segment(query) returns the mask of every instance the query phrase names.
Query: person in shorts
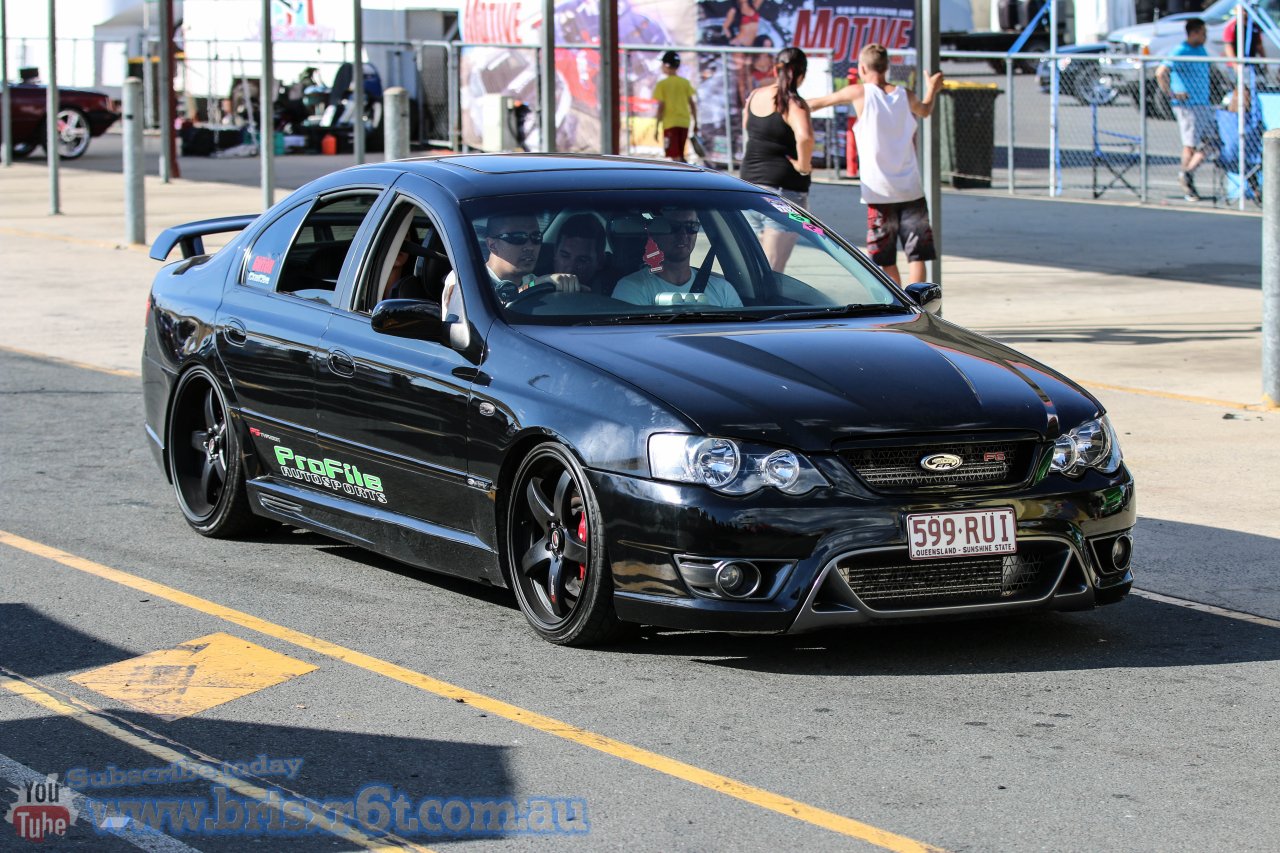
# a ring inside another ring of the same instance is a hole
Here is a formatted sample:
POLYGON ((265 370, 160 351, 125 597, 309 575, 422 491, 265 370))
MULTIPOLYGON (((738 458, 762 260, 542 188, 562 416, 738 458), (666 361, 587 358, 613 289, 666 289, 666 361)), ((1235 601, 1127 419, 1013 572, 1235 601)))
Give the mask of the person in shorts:
POLYGON ((903 283, 897 264, 897 245, 900 240, 908 259, 908 284, 926 280, 926 262, 937 258, 914 141, 917 119, 930 116, 944 80, 941 71, 930 75, 924 99, 917 99, 911 89, 888 82, 889 58, 886 47, 870 43, 859 53, 858 81, 827 95, 809 99, 812 110, 843 103, 851 106, 858 118, 854 131, 859 157, 862 202, 868 206, 867 252, 893 281, 903 283))
POLYGON ((662 127, 662 139, 665 156, 674 161, 685 162, 685 148, 691 126, 695 134, 698 126, 695 88, 689 81, 678 74, 680 55, 674 51, 668 51, 662 55, 662 69, 665 76, 655 87, 652 98, 658 102, 657 113, 658 124, 662 127))
MULTIPOLYGON (((1210 64, 1206 62, 1181 62, 1170 59, 1161 64, 1156 71, 1157 83, 1168 98, 1178 123, 1182 146, 1179 182, 1186 201, 1200 200, 1192 175, 1206 157, 1206 149, 1214 146, 1217 138, 1216 123, 1210 92, 1210 64)), ((1172 57, 1208 57, 1205 45, 1207 37, 1205 22, 1199 18, 1190 18, 1185 21, 1186 40, 1173 52, 1172 57)))

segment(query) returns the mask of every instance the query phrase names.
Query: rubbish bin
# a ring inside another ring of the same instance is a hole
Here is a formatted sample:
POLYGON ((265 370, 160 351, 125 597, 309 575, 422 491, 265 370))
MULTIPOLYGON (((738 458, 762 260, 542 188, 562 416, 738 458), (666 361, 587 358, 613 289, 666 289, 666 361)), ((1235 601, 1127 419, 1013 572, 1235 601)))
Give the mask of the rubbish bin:
POLYGON ((992 184, 992 159, 994 144, 995 100, 1003 92, 997 85, 951 81, 945 81, 940 103, 940 125, 939 134, 941 179, 956 188, 990 188, 992 184))

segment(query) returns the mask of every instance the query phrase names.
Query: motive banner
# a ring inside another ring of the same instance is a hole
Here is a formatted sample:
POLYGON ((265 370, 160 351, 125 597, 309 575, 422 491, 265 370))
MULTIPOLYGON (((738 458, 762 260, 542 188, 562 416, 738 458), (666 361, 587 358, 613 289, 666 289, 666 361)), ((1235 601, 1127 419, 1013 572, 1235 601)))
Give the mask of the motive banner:
MULTIPOLYGON (((700 0, 693 16, 686 0, 618 0, 619 43, 651 46, 651 50, 628 50, 623 63, 623 95, 624 145, 633 153, 659 155, 652 90, 662 75, 659 56, 669 47, 698 45, 766 48, 775 51, 791 45, 829 54, 829 62, 813 58, 804 94, 828 91, 834 78, 843 80, 862 46, 876 41, 895 51, 913 46, 913 0, 870 0, 861 4, 828 0, 700 0)), ((505 95, 532 108, 521 117, 487 117, 512 122, 516 146, 539 150, 537 46, 542 34, 541 0, 466 0, 461 21, 462 40, 470 46, 462 50, 463 142, 479 148, 488 110, 496 108, 484 95, 505 95)), ((680 70, 697 88, 701 135, 711 160, 723 162, 741 147, 740 118, 742 105, 750 89, 772 81, 772 63, 767 57, 729 56, 727 69, 722 69, 722 53, 686 53, 680 70)), ((585 153, 599 150, 600 125, 596 79, 600 69, 597 49, 556 49, 556 109, 557 149, 585 153)), ((598 0, 558 0, 555 9, 556 44, 599 45, 598 0)), ((826 142, 819 126, 819 161, 826 142)))

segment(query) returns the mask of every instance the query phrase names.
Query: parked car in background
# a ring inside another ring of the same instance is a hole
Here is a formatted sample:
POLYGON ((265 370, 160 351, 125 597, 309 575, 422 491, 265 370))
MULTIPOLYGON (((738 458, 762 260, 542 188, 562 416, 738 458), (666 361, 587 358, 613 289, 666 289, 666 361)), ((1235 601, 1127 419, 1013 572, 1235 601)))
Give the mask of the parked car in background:
MULTIPOLYGON (((1137 77, 1137 64, 1134 60, 1108 54, 1108 43, 1092 43, 1058 48, 1061 56, 1058 60, 1060 93, 1073 97, 1085 104, 1106 105, 1112 103, 1120 96, 1123 82, 1137 77)), ((1049 93, 1051 83, 1051 60, 1046 58, 1038 61, 1037 78, 1041 92, 1049 93)))
MULTIPOLYGON (((1206 49, 1211 56, 1225 56, 1225 39, 1223 34, 1240 0, 1218 0, 1201 12, 1171 15, 1149 23, 1120 29, 1108 34, 1107 52, 1114 56, 1165 56, 1171 54, 1185 39, 1185 21, 1189 18, 1198 17, 1205 21, 1207 30, 1206 49)), ((1148 116, 1171 119, 1172 115, 1167 99, 1156 83, 1154 63, 1147 63, 1146 79, 1148 116)), ((1131 68, 1114 79, 1119 91, 1132 95, 1138 104, 1142 73, 1139 63, 1134 63, 1131 68)), ((1227 69, 1214 66, 1212 78, 1211 98, 1217 102, 1233 88, 1227 69)), ((1280 17, 1280 0, 1259 0, 1258 5, 1274 19, 1280 17)), ((1280 56, 1280 46, 1263 35, 1266 40, 1264 47, 1270 57, 1280 56)))
MULTIPOLYGON (((57 118, 59 155, 65 159, 76 159, 85 153, 92 137, 101 136, 119 117, 108 94, 88 90, 58 87, 59 107, 57 118)), ((23 82, 10 87, 13 151, 15 158, 24 158, 46 143, 47 87, 35 81, 34 69, 23 69, 23 82)))

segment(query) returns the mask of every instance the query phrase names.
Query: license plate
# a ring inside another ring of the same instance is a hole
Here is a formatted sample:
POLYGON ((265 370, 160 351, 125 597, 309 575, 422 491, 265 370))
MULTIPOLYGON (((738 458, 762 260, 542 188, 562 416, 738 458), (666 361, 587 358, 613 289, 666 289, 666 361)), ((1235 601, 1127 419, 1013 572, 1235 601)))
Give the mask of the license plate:
POLYGON ((982 509, 909 514, 906 519, 909 544, 909 557, 913 560, 934 559, 968 555, 1016 553, 1016 520, 1013 508, 982 509))

